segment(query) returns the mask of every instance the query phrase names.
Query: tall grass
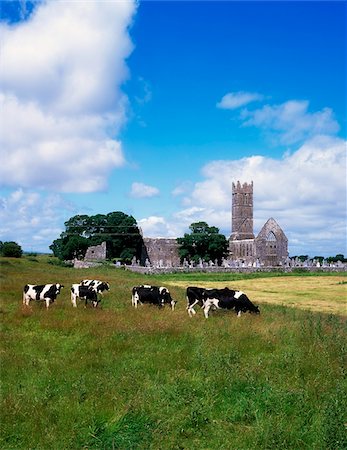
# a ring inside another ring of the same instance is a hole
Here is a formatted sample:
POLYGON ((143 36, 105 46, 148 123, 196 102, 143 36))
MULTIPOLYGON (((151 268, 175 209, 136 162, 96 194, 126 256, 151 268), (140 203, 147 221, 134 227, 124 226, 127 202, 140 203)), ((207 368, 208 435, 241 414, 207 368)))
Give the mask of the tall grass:
POLYGON ((230 313, 216 312, 206 321, 200 312, 190 320, 185 310, 184 285, 173 285, 170 289, 179 302, 176 311, 145 306, 136 310, 131 307, 130 292, 132 286, 141 283, 165 283, 165 278, 144 277, 121 270, 108 268, 77 270, 48 264, 46 259, 38 257, 38 261, 3 259, 0 271, 1 329, 1 432, 0 448, 5 449, 282 449, 347 449, 346 430, 346 322, 344 316, 312 312, 269 304, 261 305, 261 316, 244 315, 240 319, 230 313), (102 300, 100 309, 84 308, 82 303, 73 309, 69 299, 69 285, 91 276, 109 281, 112 289, 102 300), (62 282, 66 288, 48 311, 39 303, 24 309, 21 303, 22 286, 26 283, 62 282))

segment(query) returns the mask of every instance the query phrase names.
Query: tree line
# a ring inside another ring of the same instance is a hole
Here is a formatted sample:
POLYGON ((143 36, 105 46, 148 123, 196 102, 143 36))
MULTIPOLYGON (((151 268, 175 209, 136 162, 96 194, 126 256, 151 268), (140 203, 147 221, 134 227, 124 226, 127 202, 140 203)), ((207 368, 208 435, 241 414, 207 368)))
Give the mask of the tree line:
MULTIPOLYGON (((143 247, 143 238, 139 227, 134 217, 119 211, 106 214, 88 215, 75 215, 64 223, 65 229, 60 235, 49 247, 55 257, 62 261, 84 258, 88 247, 99 245, 106 241, 106 258, 110 260, 116 260, 126 264, 130 263, 134 257, 140 261, 143 247)), ((181 263, 185 260, 197 263, 201 261, 213 261, 217 260, 219 264, 228 253, 228 241, 224 235, 220 233, 218 227, 210 226, 204 221, 192 223, 189 227, 190 233, 185 233, 183 237, 177 238, 181 263)), ((21 257, 23 252, 20 246, 15 242, 0 242, 0 256, 21 257)), ((338 261, 347 262, 343 254, 339 254, 334 257, 324 258, 329 263, 338 261)), ((308 259, 308 255, 301 255, 297 258, 304 260, 308 259)), ((318 256, 314 259, 324 259, 318 256)))
MULTIPOLYGON (((117 259, 124 263, 130 263, 134 257, 139 261, 143 247, 143 238, 135 218, 119 211, 104 215, 100 214, 92 216, 84 215, 76 215, 64 223, 65 229, 58 239, 54 240, 50 248, 55 256, 62 260, 71 260, 75 258, 83 258, 88 247, 98 245, 106 241, 106 259, 117 259)), ((205 261, 216 260, 220 262, 227 253, 228 243, 224 235, 220 234, 217 227, 211 227, 205 222, 195 222, 189 228, 191 232, 177 239, 179 246, 179 253, 181 261, 186 260, 197 262, 201 259, 205 261)))

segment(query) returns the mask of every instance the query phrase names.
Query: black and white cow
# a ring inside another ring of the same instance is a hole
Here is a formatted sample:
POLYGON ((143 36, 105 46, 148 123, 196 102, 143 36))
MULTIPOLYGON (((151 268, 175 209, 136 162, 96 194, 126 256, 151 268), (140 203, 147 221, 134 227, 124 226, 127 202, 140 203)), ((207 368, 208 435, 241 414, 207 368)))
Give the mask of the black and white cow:
POLYGON ((64 286, 58 283, 56 284, 35 285, 27 284, 25 285, 23 291, 23 304, 28 306, 31 300, 42 301, 46 301, 46 307, 48 308, 50 304, 54 302, 58 295, 60 294, 60 291, 64 286))
POLYGON ((206 318, 208 318, 208 314, 211 307, 218 309, 223 309, 234 310, 240 317, 242 312, 247 312, 259 314, 260 312, 259 308, 252 303, 247 296, 247 295, 240 291, 231 290, 227 288, 222 289, 210 289, 206 290, 203 294, 204 307, 204 314, 206 318))
POLYGON ((108 291, 110 288, 109 283, 107 282, 102 281, 98 280, 82 280, 80 284, 89 288, 93 290, 98 294, 99 292, 102 296, 102 294, 104 291, 108 291))
POLYGON ((100 300, 98 299, 97 292, 93 289, 83 285, 79 284, 72 284, 71 289, 71 301, 73 306, 77 308, 77 298, 82 299, 80 300, 85 300, 85 307, 86 307, 89 300, 92 303, 93 307, 97 307, 100 300))
POLYGON ((192 286, 188 286, 186 290, 187 308, 186 308, 190 317, 191 317, 196 314, 196 311, 194 310, 194 306, 198 305, 203 308, 204 304, 203 293, 204 293, 206 289, 201 287, 192 286))
POLYGON ((161 287, 146 285, 141 285, 132 288, 132 305, 137 309, 138 303, 142 304, 147 303, 151 304, 156 305, 160 308, 163 307, 166 303, 171 304, 171 309, 174 310, 176 302, 177 301, 173 300, 169 291, 166 287, 161 287))

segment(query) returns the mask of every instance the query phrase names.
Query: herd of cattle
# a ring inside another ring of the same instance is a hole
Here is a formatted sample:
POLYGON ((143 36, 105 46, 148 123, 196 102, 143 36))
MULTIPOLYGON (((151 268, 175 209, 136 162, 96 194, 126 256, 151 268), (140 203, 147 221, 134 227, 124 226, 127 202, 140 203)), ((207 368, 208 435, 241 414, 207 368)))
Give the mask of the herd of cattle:
MULTIPOLYGON (((238 316, 247 312, 259 314, 260 310, 249 299, 242 291, 236 291, 226 287, 222 289, 195 287, 188 287, 186 291, 187 307, 187 311, 190 317, 196 314, 194 307, 198 305, 202 309, 206 318, 209 316, 209 311, 219 309, 234 310, 238 316)), ((169 290, 165 287, 161 287, 146 285, 141 285, 132 288, 131 302, 135 308, 146 303, 155 305, 162 309, 168 303, 173 311, 177 302, 172 298, 169 290)), ((72 284, 71 289, 71 301, 73 306, 77 308, 77 299, 84 300, 86 307, 89 301, 93 307, 97 307, 104 291, 108 291, 110 287, 108 282, 97 280, 83 280, 78 284, 72 284)), ((45 301, 47 309, 55 300, 64 286, 60 284, 32 285, 27 284, 24 288, 23 293, 23 304, 28 306, 31 300, 41 301, 45 301)))

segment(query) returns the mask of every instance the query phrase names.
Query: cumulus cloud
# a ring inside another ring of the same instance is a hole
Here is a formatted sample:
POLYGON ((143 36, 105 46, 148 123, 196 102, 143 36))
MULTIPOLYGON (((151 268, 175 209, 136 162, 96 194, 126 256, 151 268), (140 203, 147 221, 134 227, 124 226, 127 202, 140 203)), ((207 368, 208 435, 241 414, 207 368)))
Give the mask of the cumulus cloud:
POLYGON ((256 93, 246 92, 241 91, 237 92, 230 92, 223 96, 220 102, 218 102, 216 106, 221 109, 236 109, 246 105, 250 103, 263 100, 263 95, 256 93))
POLYGON ((60 2, 48 1, 39 5, 27 21, 11 25, 2 23, 0 27, 2 38, 2 69, 0 74, 1 142, 1 155, 8 163, 0 167, 0 177, 4 186, 40 187, 65 192, 90 192, 104 189, 110 171, 125 164, 121 143, 117 137, 120 129, 125 122, 128 100, 120 88, 128 75, 126 60, 133 48, 128 32, 136 7, 136 2, 98 1, 80 2, 60 2))
POLYGON ((175 226, 170 225, 167 221, 167 219, 161 216, 149 216, 149 217, 141 219, 138 222, 139 226, 146 237, 176 237, 181 234, 177 234, 178 230, 175 226))
POLYGON ((130 196, 134 198, 148 198, 153 197, 159 195, 159 191, 160 190, 155 187, 147 185, 143 183, 137 182, 133 182, 131 188, 130 196))
POLYGON ((23 249, 28 251, 32 250, 46 252, 48 251, 48 246, 57 238, 63 230, 63 223, 76 212, 75 208, 73 204, 63 199, 61 195, 57 194, 44 195, 36 192, 25 190, 19 188, 8 195, 0 197, 0 239, 3 241, 14 241, 21 245, 23 249))
POLYGON ((335 251, 330 248, 332 240, 337 251, 346 248, 346 232, 345 228, 346 206, 345 174, 346 166, 346 142, 338 137, 326 136, 316 136, 306 142, 296 151, 278 160, 262 156, 254 156, 230 161, 212 161, 203 168, 202 173, 205 179, 197 184, 188 199, 192 207, 180 212, 190 218, 204 217, 209 224, 218 226, 228 236, 231 231, 231 201, 232 183, 237 181, 254 183, 254 230, 258 233, 268 218, 273 217, 277 220, 288 236, 292 254, 296 248, 311 248, 329 255, 335 251))
POLYGON ((330 134, 334 134, 339 130, 339 126, 333 115, 333 111, 329 108, 325 108, 321 111, 313 112, 308 111, 309 105, 309 101, 303 101, 291 100, 279 105, 266 105, 261 108, 252 111, 244 110, 241 116, 244 120, 243 126, 255 126, 265 130, 267 134, 275 133, 281 144, 292 144, 316 135, 330 134))

